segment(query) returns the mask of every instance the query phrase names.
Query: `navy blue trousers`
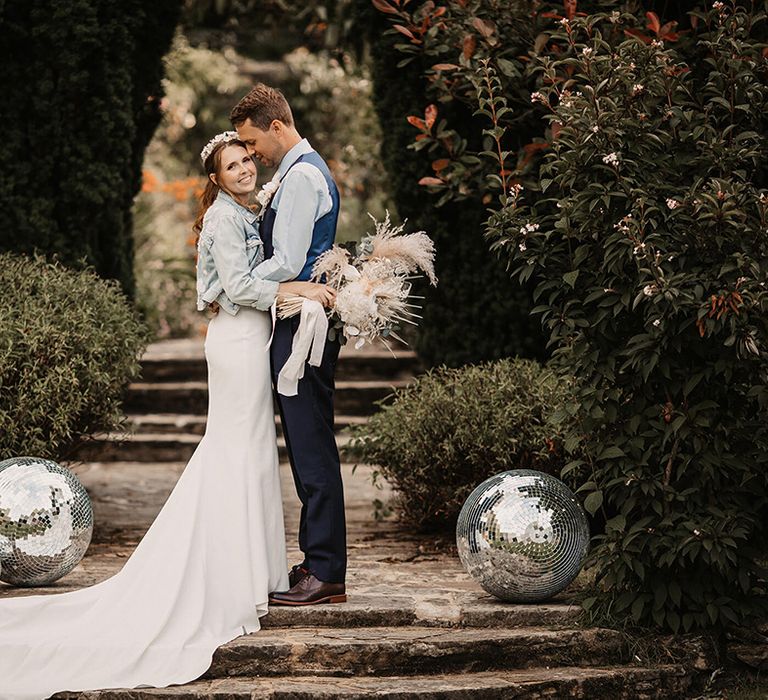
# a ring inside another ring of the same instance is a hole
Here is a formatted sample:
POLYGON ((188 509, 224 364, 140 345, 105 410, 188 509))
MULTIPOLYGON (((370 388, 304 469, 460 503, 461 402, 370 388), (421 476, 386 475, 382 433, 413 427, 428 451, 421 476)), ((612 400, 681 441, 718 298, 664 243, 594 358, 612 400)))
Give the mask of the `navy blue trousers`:
MULTIPOLYGON (((299 545, 305 557, 304 564, 321 582, 344 583, 346 570, 346 531, 343 490, 339 456, 334 434, 334 375, 340 348, 339 342, 326 342, 322 362, 318 368, 305 364, 305 374, 298 384, 298 395, 289 397, 276 394, 284 435, 297 493, 302 504, 299 531, 299 545)), ((274 384, 277 385, 277 375, 291 353, 293 335, 298 327, 300 318, 277 320, 271 348, 271 361, 274 384)))

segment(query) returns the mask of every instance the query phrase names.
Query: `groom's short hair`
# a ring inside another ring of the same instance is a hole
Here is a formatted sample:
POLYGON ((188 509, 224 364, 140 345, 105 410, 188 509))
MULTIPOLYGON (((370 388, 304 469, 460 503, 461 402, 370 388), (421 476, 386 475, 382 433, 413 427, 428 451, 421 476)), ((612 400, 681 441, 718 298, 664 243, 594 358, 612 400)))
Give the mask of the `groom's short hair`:
POLYGON ((230 116, 231 123, 236 127, 242 124, 249 118, 255 127, 263 131, 267 131, 274 120, 278 120, 291 127, 294 122, 290 107, 285 97, 281 91, 258 82, 246 96, 242 98, 232 110, 230 116))

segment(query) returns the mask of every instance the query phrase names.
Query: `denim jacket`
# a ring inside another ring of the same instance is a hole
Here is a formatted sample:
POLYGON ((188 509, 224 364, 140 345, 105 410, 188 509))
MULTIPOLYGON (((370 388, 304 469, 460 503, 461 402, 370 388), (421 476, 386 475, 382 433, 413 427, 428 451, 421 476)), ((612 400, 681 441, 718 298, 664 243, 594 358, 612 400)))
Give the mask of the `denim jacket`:
POLYGON ((252 273, 254 267, 265 259, 255 214, 221 190, 216 199, 205 214, 198 242, 197 279, 198 310, 203 310, 215 300, 225 312, 235 315, 241 305, 266 310, 274 303, 279 283, 254 277, 252 273))

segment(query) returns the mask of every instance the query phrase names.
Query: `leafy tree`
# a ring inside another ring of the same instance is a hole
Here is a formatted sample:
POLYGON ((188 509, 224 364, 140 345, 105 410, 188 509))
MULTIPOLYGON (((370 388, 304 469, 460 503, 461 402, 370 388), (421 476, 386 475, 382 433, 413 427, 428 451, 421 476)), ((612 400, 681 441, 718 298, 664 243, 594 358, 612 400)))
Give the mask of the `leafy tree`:
POLYGON ((64 3, 51 0, 6 0, 0 7, 0 29, 2 33, 0 89, 3 95, 0 117, 5 129, 0 146, 0 250, 30 253, 36 250, 70 265, 90 264, 104 277, 118 279, 127 293, 133 292, 131 222, 132 201, 140 187, 142 154, 159 120, 162 70, 161 59, 170 44, 182 0, 128 0, 119 4, 105 0, 74 0, 64 3))
POLYGON ((510 281, 504 264, 489 254, 482 235, 487 202, 466 197, 438 204, 418 183, 427 171, 432 172, 443 164, 425 150, 415 154, 409 148, 418 132, 413 124, 425 130, 439 129, 446 119, 463 131, 456 141, 466 147, 465 133, 475 149, 481 149, 482 134, 475 127, 474 108, 456 101, 431 107, 425 98, 429 85, 425 77, 426 63, 416 55, 404 65, 395 60, 400 33, 385 31, 389 25, 386 17, 369 6, 360 9, 362 21, 369 27, 373 65, 374 98, 383 133, 382 155, 390 180, 390 185, 400 216, 409 219, 414 227, 425 230, 437 241, 437 270, 441 284, 435 289, 425 289, 424 317, 416 341, 416 350, 428 364, 445 364, 452 366, 509 356, 543 357, 544 351, 538 324, 529 319, 529 293, 510 281))
POLYGON ((590 560, 596 571, 596 592, 585 605, 677 631, 738 623, 766 610, 766 573, 762 568, 768 522, 768 433, 765 426, 768 403, 768 181, 768 68, 765 12, 716 1, 709 13, 694 13, 693 32, 678 43, 653 20, 651 37, 639 18, 618 12, 564 19, 551 38, 562 48, 558 56, 539 56, 531 69, 541 85, 532 98, 547 112, 553 138, 535 191, 528 193, 518 185, 500 197, 501 208, 489 219, 489 234, 509 256, 516 279, 536 278, 537 307, 555 349, 553 363, 578 380, 576 396, 558 416, 570 428, 565 447, 580 454, 563 472, 579 479, 587 510, 605 517, 605 534, 597 538, 590 560))

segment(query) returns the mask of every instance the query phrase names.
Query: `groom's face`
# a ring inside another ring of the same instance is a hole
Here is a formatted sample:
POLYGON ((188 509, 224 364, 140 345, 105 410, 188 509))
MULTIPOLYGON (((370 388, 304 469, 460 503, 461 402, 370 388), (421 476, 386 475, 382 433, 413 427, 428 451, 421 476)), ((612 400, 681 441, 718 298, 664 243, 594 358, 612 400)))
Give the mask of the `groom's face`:
POLYGON ((239 139, 245 144, 249 154, 266 167, 276 167, 282 159, 284 152, 279 137, 279 123, 273 122, 268 130, 264 131, 255 126, 249 118, 243 124, 236 126, 239 139))

